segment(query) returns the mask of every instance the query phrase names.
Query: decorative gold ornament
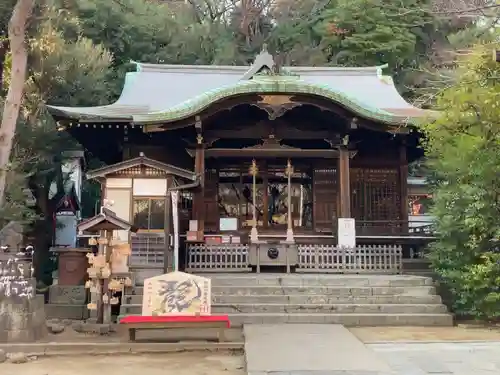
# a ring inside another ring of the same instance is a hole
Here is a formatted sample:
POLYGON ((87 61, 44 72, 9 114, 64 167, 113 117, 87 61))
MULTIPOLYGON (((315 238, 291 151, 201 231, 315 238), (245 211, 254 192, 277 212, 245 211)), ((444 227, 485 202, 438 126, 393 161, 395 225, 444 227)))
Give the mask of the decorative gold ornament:
POLYGON ((96 310, 97 308, 97 304, 93 303, 88 303, 87 305, 87 309, 92 310, 96 310))
POLYGON ((252 162, 252 164, 249 170, 249 174, 253 176, 256 176, 258 173, 258 167, 255 159, 253 159, 252 162))
POLYGON ((268 105, 273 106, 280 106, 291 103, 291 97, 286 95, 262 95, 260 101, 259 99, 259 103, 268 105))
POLYGON ((88 244, 91 246, 96 246, 97 244, 97 240, 93 237, 91 237, 90 239, 89 237, 88 244))
POLYGON ((288 159, 287 166, 285 172, 287 176, 292 176, 294 172, 294 169, 291 163, 291 161, 292 160, 288 159))

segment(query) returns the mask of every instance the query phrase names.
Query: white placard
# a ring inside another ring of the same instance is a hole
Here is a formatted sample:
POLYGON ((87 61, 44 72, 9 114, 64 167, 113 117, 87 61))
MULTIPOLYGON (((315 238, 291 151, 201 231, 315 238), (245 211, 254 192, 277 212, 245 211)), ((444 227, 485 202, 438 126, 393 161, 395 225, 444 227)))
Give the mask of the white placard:
POLYGON ((219 221, 219 228, 221 232, 224 231, 237 231, 238 229, 238 219, 236 218, 220 218, 219 221))
POLYGON ((355 219, 353 218, 338 218, 338 246, 341 247, 356 248, 356 240, 355 219))
POLYGON ((178 271, 179 259, 179 224, 178 205, 179 191, 171 191, 172 206, 173 228, 174 234, 173 238, 174 252, 174 271, 178 271))

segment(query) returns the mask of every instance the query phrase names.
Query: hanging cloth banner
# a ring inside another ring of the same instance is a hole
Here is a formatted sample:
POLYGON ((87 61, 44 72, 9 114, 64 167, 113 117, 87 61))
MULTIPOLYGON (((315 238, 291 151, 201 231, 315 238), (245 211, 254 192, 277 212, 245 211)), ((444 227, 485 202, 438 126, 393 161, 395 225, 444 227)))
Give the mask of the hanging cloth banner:
POLYGON ((173 242, 174 253, 173 266, 173 271, 178 271, 179 265, 179 222, 178 207, 179 191, 171 191, 172 208, 173 226, 174 235, 173 242))

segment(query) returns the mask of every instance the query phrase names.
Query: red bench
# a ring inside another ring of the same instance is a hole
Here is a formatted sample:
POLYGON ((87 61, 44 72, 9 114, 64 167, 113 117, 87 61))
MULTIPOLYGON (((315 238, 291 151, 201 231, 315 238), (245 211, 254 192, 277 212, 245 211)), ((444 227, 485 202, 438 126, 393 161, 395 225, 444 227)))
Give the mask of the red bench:
POLYGON ((230 328, 230 323, 228 315, 221 315, 173 316, 145 316, 131 315, 120 319, 119 323, 127 327, 129 331, 129 339, 134 342, 136 338, 136 330, 155 329, 168 329, 191 328, 218 328, 218 341, 221 342, 225 341, 225 329, 230 328))

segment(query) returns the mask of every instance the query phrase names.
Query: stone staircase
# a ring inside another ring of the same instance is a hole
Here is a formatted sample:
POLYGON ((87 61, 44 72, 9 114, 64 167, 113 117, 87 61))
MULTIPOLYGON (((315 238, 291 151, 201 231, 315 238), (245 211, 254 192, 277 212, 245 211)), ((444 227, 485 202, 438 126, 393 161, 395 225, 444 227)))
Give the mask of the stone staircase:
MULTIPOLYGON (((453 324, 453 319, 437 294, 431 278, 416 276, 390 275, 373 275, 367 276, 358 275, 262 274, 249 274, 241 275, 213 274, 211 275, 199 275, 212 278, 212 314, 228 314, 233 326, 256 323, 335 323, 350 326, 381 326, 385 325, 430 326, 449 326, 453 324)), ((120 315, 141 314, 143 287, 136 286, 132 295, 124 296, 120 315)))

